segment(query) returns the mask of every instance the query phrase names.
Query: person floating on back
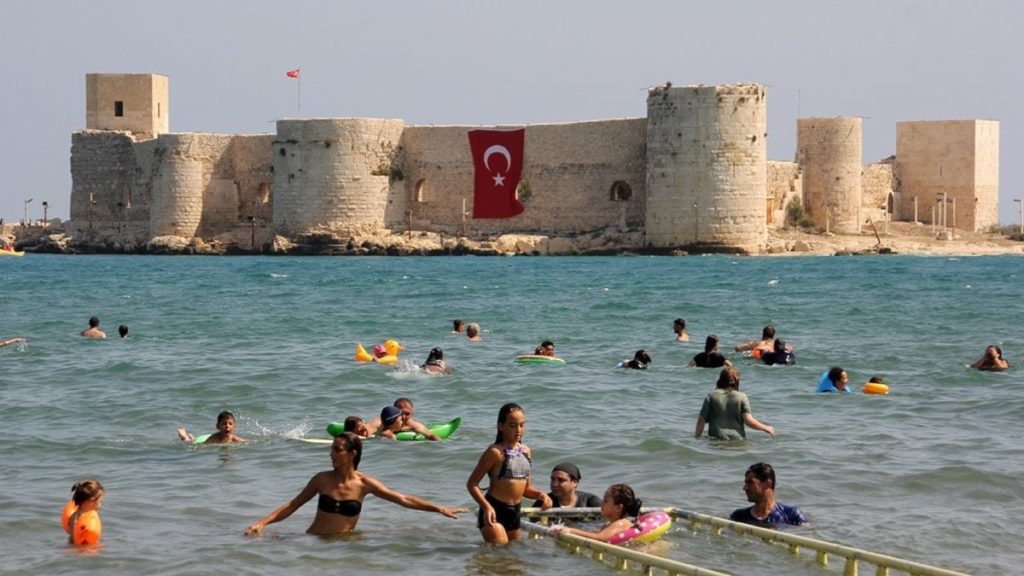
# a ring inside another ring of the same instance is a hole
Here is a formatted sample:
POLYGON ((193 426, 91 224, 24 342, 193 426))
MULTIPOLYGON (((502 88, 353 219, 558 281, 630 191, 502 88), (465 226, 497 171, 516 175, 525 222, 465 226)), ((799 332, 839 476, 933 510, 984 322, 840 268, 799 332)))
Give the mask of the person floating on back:
POLYGON ((762 462, 751 465, 745 473, 743 488, 748 501, 753 503, 751 507, 738 509, 732 512, 729 518, 733 521, 765 527, 775 527, 781 524, 802 525, 808 522, 799 508, 775 501, 774 491, 776 484, 775 472, 771 465, 762 462))
POLYGON ((1001 348, 996 345, 990 345, 985 349, 985 354, 971 365, 971 368, 984 371, 1001 371, 1009 368, 1008 362, 1003 358, 1001 348))
POLYGON ((106 339, 106 334, 99 328, 100 322, 98 316, 92 316, 89 320, 87 329, 84 330, 79 334, 83 337, 95 339, 106 339))
MULTIPOLYGON (((218 431, 211 434, 202 444, 210 444, 231 443, 246 442, 247 440, 234 434, 236 423, 234 415, 229 411, 223 411, 218 415, 216 427, 218 431)), ((179 428, 177 431, 179 438, 184 441, 194 442, 196 438, 193 434, 187 432, 186 428, 179 428)))

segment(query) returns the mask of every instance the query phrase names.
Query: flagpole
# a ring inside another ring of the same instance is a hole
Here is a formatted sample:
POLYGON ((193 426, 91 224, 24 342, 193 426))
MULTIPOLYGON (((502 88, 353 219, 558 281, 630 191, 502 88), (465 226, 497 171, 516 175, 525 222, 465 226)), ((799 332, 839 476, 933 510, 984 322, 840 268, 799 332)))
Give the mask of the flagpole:
POLYGON ((301 68, 298 68, 299 72, 298 77, 297 91, 298 95, 297 97, 298 105, 298 116, 302 117, 301 116, 301 81, 302 77, 301 72, 301 68))

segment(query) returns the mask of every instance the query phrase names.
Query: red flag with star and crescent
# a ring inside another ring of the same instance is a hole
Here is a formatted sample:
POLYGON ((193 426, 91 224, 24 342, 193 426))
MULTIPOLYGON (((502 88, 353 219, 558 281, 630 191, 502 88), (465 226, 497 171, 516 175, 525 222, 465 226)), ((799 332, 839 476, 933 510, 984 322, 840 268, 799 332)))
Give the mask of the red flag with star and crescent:
POLYGON ((515 130, 471 130, 468 134, 474 165, 474 197, 472 217, 476 219, 492 219, 513 217, 524 212, 524 207, 516 198, 516 189, 521 178, 525 133, 524 128, 515 130))

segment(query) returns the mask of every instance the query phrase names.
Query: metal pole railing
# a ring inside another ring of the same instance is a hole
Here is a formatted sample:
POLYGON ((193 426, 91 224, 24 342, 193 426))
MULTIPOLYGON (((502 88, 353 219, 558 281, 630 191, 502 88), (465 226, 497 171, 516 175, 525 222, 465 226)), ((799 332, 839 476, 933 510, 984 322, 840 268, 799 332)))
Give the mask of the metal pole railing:
POLYGON ((967 576, 962 573, 851 547, 785 532, 741 523, 677 508, 670 508, 665 510, 671 517, 689 520, 694 528, 702 524, 709 524, 717 535, 725 528, 742 535, 755 536, 767 542, 778 542, 788 545, 793 554, 799 553, 801 547, 816 551, 816 562, 822 566, 828 565, 828 554, 844 557, 845 561, 844 574, 855 576, 858 570, 858 562, 867 562, 878 567, 877 574, 888 574, 888 570, 896 570, 919 576, 967 576))

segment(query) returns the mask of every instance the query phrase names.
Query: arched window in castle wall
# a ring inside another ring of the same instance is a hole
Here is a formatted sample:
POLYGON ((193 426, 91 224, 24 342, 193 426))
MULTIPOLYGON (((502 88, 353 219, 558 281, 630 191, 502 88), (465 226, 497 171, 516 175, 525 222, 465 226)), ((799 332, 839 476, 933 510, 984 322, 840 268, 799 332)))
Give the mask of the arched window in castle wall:
POLYGON ((615 201, 627 201, 631 199, 632 195, 632 190, 627 182, 619 180, 613 183, 610 190, 610 200, 615 201))
POLYGON ((426 202, 426 178, 421 178, 416 184, 414 191, 414 201, 418 203, 426 202))
POLYGON ((890 191, 887 195, 886 203, 885 208, 887 216, 890 221, 893 219, 894 211, 894 194, 890 191))
POLYGON ((261 204, 268 204, 270 200, 270 185, 267 183, 260 183, 259 185, 258 192, 261 204))

